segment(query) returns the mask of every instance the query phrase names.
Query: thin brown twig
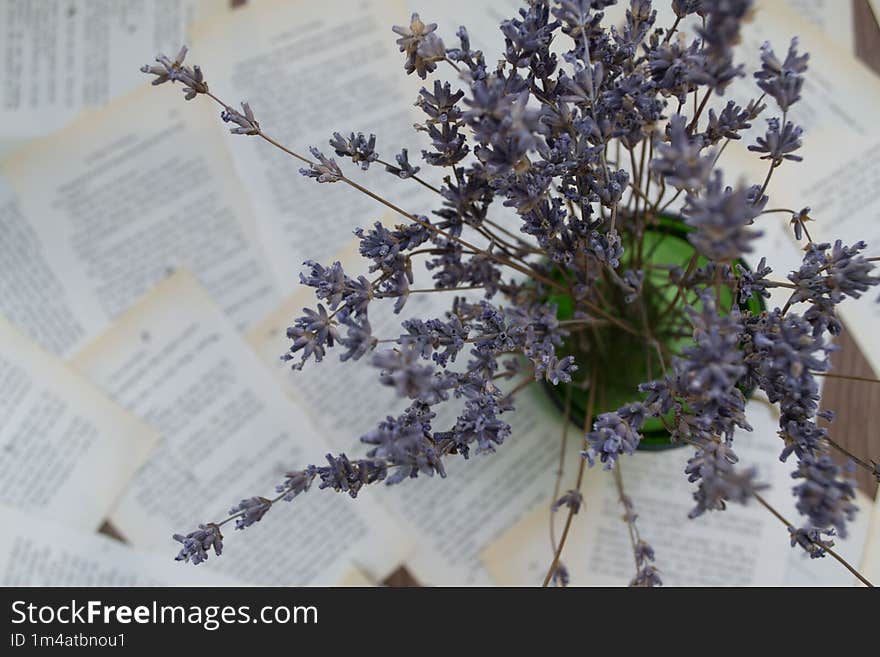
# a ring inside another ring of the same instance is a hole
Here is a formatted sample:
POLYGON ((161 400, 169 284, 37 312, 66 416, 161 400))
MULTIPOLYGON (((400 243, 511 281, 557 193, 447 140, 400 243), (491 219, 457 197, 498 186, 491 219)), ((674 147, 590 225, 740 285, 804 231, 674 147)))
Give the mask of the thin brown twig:
MULTIPOLYGON (((812 542, 832 556, 860 581, 868 587, 873 588, 873 584, 862 575, 852 566, 825 543, 812 541, 812 542)), ((773 507, 757 492, 752 492, 753 495, 757 501, 769 511, 788 528, 792 528, 793 525, 773 507)))
MULTIPOLYGON (((553 560, 543 582, 542 587, 547 587, 558 566, 562 551, 565 545, 573 518, 574 514, 574 508, 570 506, 559 544, 556 549, 553 560)), ((596 382, 595 367, 591 372, 591 379, 590 390, 585 417, 585 430, 588 431, 592 420, 593 409, 595 400, 596 382)), ((575 489, 580 492, 582 486, 583 476, 585 471, 586 459, 582 458, 580 461, 575 489)))

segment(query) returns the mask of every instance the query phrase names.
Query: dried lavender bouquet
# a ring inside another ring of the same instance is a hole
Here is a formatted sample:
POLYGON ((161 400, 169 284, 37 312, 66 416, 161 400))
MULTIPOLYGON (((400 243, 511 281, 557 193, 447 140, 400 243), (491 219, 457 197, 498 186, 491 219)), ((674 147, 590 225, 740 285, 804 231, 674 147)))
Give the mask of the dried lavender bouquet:
POLYGON ((571 522, 582 503, 580 488, 585 468, 598 462, 615 477, 630 529, 636 569, 632 585, 660 584, 652 548, 639 536, 634 509, 623 488, 617 459, 638 449, 651 425, 693 453, 683 474, 695 484, 693 517, 754 499, 782 522, 792 543, 816 557, 831 555, 867 583, 832 549, 834 533, 843 537, 854 514, 854 483, 830 455, 835 448, 880 478, 879 466, 844 451, 816 421, 833 415, 820 409, 817 378, 830 372, 831 337, 842 330, 835 307, 880 282, 865 244, 815 243, 808 232, 809 209, 773 208, 768 196, 774 169, 798 162, 802 130, 789 120, 789 108, 799 100, 808 58, 793 39, 783 59, 766 43, 754 78, 755 98, 744 107, 723 98, 733 80, 748 75, 734 51, 752 9, 750 0, 672 0, 675 23, 659 27, 650 0, 631 0, 622 29, 603 27, 604 10, 614 0, 530 0, 515 17, 501 22, 505 57, 490 66, 461 26, 451 48, 415 13, 408 25, 393 27, 408 73, 436 79, 416 99, 425 119, 414 127, 430 141, 422 155, 424 174, 403 148, 389 163, 378 157, 375 136, 334 134, 328 145, 363 170, 377 164, 407 184, 420 184, 438 195, 430 216, 400 207, 347 176, 337 162, 314 147, 304 156, 266 134, 246 102, 237 110, 211 93, 200 68, 183 64, 186 51, 143 68, 157 83, 181 82, 187 100, 204 95, 217 102, 233 133, 258 137, 303 163, 300 173, 319 182, 349 184, 400 216, 393 229, 380 224, 355 230, 368 273, 346 273, 340 263, 306 262, 300 282, 314 288, 319 303, 292 321, 288 359, 296 370, 336 349, 342 361, 366 359, 377 369, 379 382, 411 403, 401 415, 384 419, 360 440, 368 447, 357 461, 341 453, 287 474, 273 498, 247 498, 230 509, 226 518, 174 538, 183 544, 177 559, 197 564, 222 551, 221 527, 230 521, 242 530, 261 520, 271 508, 315 487, 356 496, 364 485, 397 484, 420 475, 445 477, 444 460, 493 452, 513 435, 508 419, 523 388, 538 382, 562 390, 563 423, 567 429, 579 402, 586 427, 576 484, 553 504, 569 514, 543 583, 565 584, 569 577, 560 559, 571 522), (799 523, 785 518, 762 497, 755 470, 737 465, 734 431, 751 429, 744 413, 748 394, 757 387, 779 408, 780 459, 792 462, 799 523), (741 261, 761 232, 762 216, 785 212, 805 252, 799 269, 775 278, 764 257, 753 271, 741 261), (373 305, 392 298, 398 314, 412 294, 464 291, 443 316, 406 319, 398 336, 374 336, 369 319, 373 305), (724 149, 766 113, 766 131, 747 147, 767 163, 761 184, 727 180, 719 167, 724 149), (686 251, 684 261, 661 257, 671 220, 686 251), (415 289, 413 269, 420 261, 431 274, 435 289, 415 289), (608 353, 635 354, 641 366, 614 368, 607 363, 608 353), (453 426, 436 426, 437 408, 448 403, 458 410, 453 426), (774 287, 791 294, 780 309, 763 306, 774 287), (629 388, 614 378, 616 368, 637 374, 629 388), (515 222, 491 213, 500 204, 515 211, 515 222), (680 216, 668 212, 679 201, 680 216))

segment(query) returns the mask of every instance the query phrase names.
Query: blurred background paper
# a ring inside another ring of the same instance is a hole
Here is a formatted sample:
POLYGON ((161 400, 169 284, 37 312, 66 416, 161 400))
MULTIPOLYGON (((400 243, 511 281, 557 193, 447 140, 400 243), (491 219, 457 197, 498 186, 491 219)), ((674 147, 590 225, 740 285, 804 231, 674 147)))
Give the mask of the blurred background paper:
POLYGON ((147 53, 166 52, 173 55, 185 41, 188 26, 216 12, 229 11, 228 0, 130 0, 109 2, 102 0, 3 0, 0 4, 0 66, 4 73, 0 91, 0 143, 47 134, 61 127, 84 109, 101 105, 142 85, 144 80, 134 74, 147 60, 147 53))
MULTIPOLYGON (((275 498, 274 486, 284 480, 285 472, 321 462, 329 449, 307 417, 281 390, 192 276, 181 270, 158 285, 149 295, 74 358, 73 364, 118 402, 158 429, 163 440, 148 464, 137 474, 111 517, 114 526, 135 546, 163 551, 170 559, 176 550, 170 534, 191 532, 200 523, 220 520, 237 501, 257 495, 275 498)), ((387 576, 408 554, 410 545, 367 489, 355 501, 343 494, 319 490, 317 481, 312 491, 290 503, 280 502, 269 521, 237 533, 232 523, 222 527, 228 543, 222 559, 211 559, 199 568, 217 569, 248 584, 277 585, 333 584, 353 563, 377 580, 387 576)))
POLYGON ((874 504, 873 515, 871 519, 869 533, 860 570, 865 577, 870 581, 875 582, 880 581, 880 495, 874 504))
POLYGON ((0 535, 0 586, 236 586, 238 581, 206 569, 182 568, 165 555, 150 554, 133 548, 101 534, 89 533, 62 523, 0 505, 0 522, 5 530, 0 535))
MULTIPOLYGON (((821 31, 839 47, 849 52, 854 52, 855 47, 853 6, 851 0, 784 0, 785 4, 798 13, 806 21, 812 24, 821 31)), ((778 2, 778 0, 760 0, 761 5, 773 2, 778 2)))
POLYGON ((45 352, 0 318, 0 471, 0 503, 46 516, 83 530, 96 530, 134 473, 145 460, 156 441, 155 433, 108 399, 96 388, 55 357, 45 352))
POLYGON ((2 163, 2 168, 18 198, 7 199, 0 220, 12 226, 9 251, 17 256, 0 262, 0 285, 10 293, 0 303, 4 313, 53 352, 66 355, 101 330, 176 266, 190 268, 234 322, 242 328, 263 315, 276 303, 275 283, 258 241, 253 214, 220 135, 216 112, 206 103, 184 103, 178 89, 160 89, 143 88, 101 110, 94 110, 56 136, 35 142, 2 163), (32 288, 45 285, 60 291, 54 294, 32 294, 32 288))

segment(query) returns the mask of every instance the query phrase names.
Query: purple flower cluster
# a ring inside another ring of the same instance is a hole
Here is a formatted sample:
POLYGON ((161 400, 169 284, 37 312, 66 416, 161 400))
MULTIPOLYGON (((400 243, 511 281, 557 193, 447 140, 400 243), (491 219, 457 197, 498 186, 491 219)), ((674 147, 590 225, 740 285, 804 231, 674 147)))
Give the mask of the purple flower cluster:
MULTIPOLYGON (((803 91, 808 59, 794 38, 782 60, 768 43, 761 48, 759 69, 748 77, 736 51, 752 9, 752 0, 671 0, 675 24, 662 26, 650 0, 629 0, 622 25, 606 28, 604 10, 613 0, 531 0, 501 25, 503 58, 490 64, 462 26, 449 48, 432 24, 413 14, 407 25, 393 27, 407 72, 427 81, 416 99, 422 163, 416 167, 406 147, 386 163, 376 150, 377 135, 336 131, 328 143, 335 155, 365 171, 374 163, 408 184, 418 184, 436 192, 434 207, 403 210, 368 189, 366 194, 397 211, 400 224, 378 223, 354 229, 367 274, 351 275, 338 263, 305 262, 299 282, 314 289, 317 303, 291 321, 287 359, 298 370, 331 354, 375 368, 379 382, 409 404, 402 414, 386 417, 360 438, 367 450, 361 460, 330 454, 324 463, 291 472, 278 488, 279 499, 292 500, 312 485, 356 496, 364 485, 445 474, 446 459, 495 452, 513 433, 507 418, 520 391, 532 381, 583 388, 602 400, 605 381, 593 358, 621 335, 644 348, 646 376, 626 404, 600 407, 586 430, 583 458, 611 470, 639 447, 647 420, 664 425, 673 440, 696 449, 684 473, 695 486, 693 517, 751 499, 762 489, 754 468, 738 467, 733 443, 738 430, 748 430, 746 396, 757 387, 780 409, 781 460, 796 456, 796 505, 807 521, 803 529, 790 529, 792 542, 820 556, 828 530, 844 536, 853 512, 851 483, 828 455, 831 437, 816 421, 832 414, 820 409, 817 376, 829 371, 830 337, 842 331, 836 307, 880 283, 865 243, 813 243, 806 226, 811 210, 767 210, 774 169, 799 161, 803 130, 789 118, 803 91), (756 250, 764 214, 790 211, 794 237, 809 239, 801 265, 784 281, 774 280, 765 257, 751 270, 740 259, 756 250), (435 289, 449 293, 450 307, 442 316, 402 318, 397 335, 375 336, 369 313, 387 302, 401 315, 415 293, 416 267, 426 270, 435 289), (718 166, 727 144, 742 138, 772 102, 777 111, 748 149, 766 162, 763 180, 730 179, 718 166), (689 262, 656 262, 647 240, 680 195, 682 227, 693 250, 689 262), (782 308, 747 310, 749 300, 767 298, 776 287, 792 291, 782 308), (756 96, 745 102, 723 98, 729 86, 737 79, 756 96), (440 407, 454 404, 455 422, 439 427, 440 407)), ((175 60, 162 57, 143 70, 156 76, 154 83, 181 82, 187 98, 209 93, 199 68, 183 66, 184 48, 175 60)), ((307 158, 283 148, 305 163, 304 177, 366 190, 316 147, 307 158)), ((179 540, 185 545, 179 558, 198 563, 222 548, 219 525, 206 525, 179 540)), ((236 134, 266 136, 247 102, 240 112, 223 103, 222 117, 236 134)), ((229 510, 241 529, 259 522, 276 501, 254 496, 229 510)), ((634 540, 638 585, 660 584, 649 545, 634 540)), ((576 512, 584 501, 574 488, 554 503, 576 512)), ((560 563, 547 578, 564 584, 568 574, 560 563)))

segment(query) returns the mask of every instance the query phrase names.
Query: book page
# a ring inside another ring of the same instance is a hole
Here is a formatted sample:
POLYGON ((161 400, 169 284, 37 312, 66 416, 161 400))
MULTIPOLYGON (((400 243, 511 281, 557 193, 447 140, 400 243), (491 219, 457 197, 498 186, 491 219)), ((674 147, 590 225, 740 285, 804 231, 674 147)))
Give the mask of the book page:
MULTIPOLYGON (((478 556, 487 545, 536 505, 545 503, 551 495, 559 452, 561 425, 559 415, 536 385, 517 396, 516 410, 503 417, 513 425, 512 436, 493 454, 472 456, 468 461, 455 457, 446 459, 447 479, 421 477, 381 489, 381 500, 405 522, 420 548, 407 565, 418 581, 425 584, 491 584, 478 556)), ((290 347, 285 330, 306 306, 314 306, 313 290, 302 286, 287 301, 249 333, 248 340, 274 374, 279 387, 304 404, 335 449, 362 455, 368 448, 358 440, 386 416, 403 411, 407 401, 396 398, 393 391, 379 383, 377 370, 364 361, 341 363, 332 351, 321 363, 311 363, 299 372, 293 371, 278 358, 290 347)), ((406 316, 440 317, 452 299, 447 293, 412 295, 405 309, 406 316)), ((401 317, 373 309, 370 316, 375 336, 399 336, 401 317)), ((434 426, 440 429, 454 425, 456 408, 439 406, 434 426)), ((344 262, 353 259, 350 251, 337 257, 344 262)))
MULTIPOLYGON (((640 536, 654 548, 661 579, 666 586, 713 586, 850 585, 855 579, 832 558, 805 560, 790 546, 785 526, 754 501, 746 505, 730 504, 725 511, 709 513, 692 520, 686 516, 694 505, 691 493, 696 486, 688 482, 683 470, 694 449, 685 447, 659 452, 639 452, 620 460, 625 491, 634 502, 640 536)), ((630 539, 612 474, 597 467, 587 472, 583 489, 584 504, 574 520, 562 555, 573 585, 619 585, 629 583, 635 572, 630 539)), ((484 551, 483 561, 496 582, 506 585, 540 585, 553 559, 548 532, 551 509, 543 504, 484 551)), ((755 431, 738 433, 734 442, 741 466, 757 466, 760 480, 772 486, 764 496, 792 522, 796 522, 790 475, 793 465, 778 462, 779 447, 775 414, 759 401, 750 402, 747 415, 755 431)), ((837 549, 857 564, 861 557, 872 502, 860 494, 858 520, 851 524, 851 536, 845 541, 838 541, 837 549)), ((556 520, 557 532, 561 530, 567 510, 559 510, 556 520)))
POLYGON ((258 241, 251 210, 223 143, 214 111, 204 104, 186 105, 178 88, 150 88, 145 79, 143 88, 101 110, 96 110, 61 133, 35 143, 1 164, 15 197, 0 204, 0 221, 10 229, 2 248, 13 256, 0 262, 0 286, 10 293, 2 302, 2 309, 24 332, 33 334, 55 353, 67 355, 107 325, 175 267, 191 269, 224 311, 242 328, 276 304, 275 284, 258 241), (54 303, 42 304, 51 289, 54 303), (41 325, 54 325, 50 338, 41 325), (33 294, 33 289, 46 286, 46 292, 33 294), (68 331, 55 330, 66 323, 68 331))
POLYGON ((0 586, 8 587, 19 586, 34 587, 57 586, 71 587, 202 586, 234 586, 239 584, 236 580, 206 569, 182 568, 165 555, 149 554, 101 534, 93 533, 4 506, 0 506, 0 521, 5 529, 0 535, 0 586))
POLYGON ((0 484, 0 503, 58 520, 78 529, 93 530, 98 528, 120 494, 155 444, 156 437, 153 431, 105 397, 101 392, 55 357, 47 353, 0 318, 0 484))
MULTIPOLYGON (((419 166, 426 137, 413 131, 415 90, 404 82, 403 60, 390 26, 408 24, 410 14, 402 3, 394 0, 331 0, 324 2, 260 0, 199 27, 193 37, 192 58, 203 66, 212 91, 230 106, 247 99, 264 131, 284 145, 310 158, 308 147, 316 146, 329 157, 334 157, 348 176, 412 213, 426 214, 441 204, 438 196, 412 180, 401 180, 374 162, 366 173, 334 153, 327 143, 334 132, 376 134, 379 157, 392 164, 401 148, 408 148, 411 163, 419 166), (246 47, 230 48, 228 44, 238 42, 241 34, 248 34, 246 47)), ((267 252, 284 294, 294 289, 304 259, 322 260, 335 254, 350 239, 355 228, 368 226, 386 208, 346 184, 320 184, 297 173, 303 164, 257 138, 227 134, 229 149, 253 201, 267 252)), ((422 167, 428 183, 441 184, 437 173, 422 167)))
POLYGON ((870 520, 868 534, 861 569, 862 574, 875 585, 880 581, 880 496, 875 501, 872 516, 870 520))
MULTIPOLYGON (((200 522, 219 521, 237 501, 257 495, 275 497, 274 486, 282 482, 286 471, 322 463, 329 448, 307 416, 283 394, 279 386, 208 298, 193 277, 182 271, 164 281, 95 342, 76 355, 72 363, 122 405, 160 430, 162 443, 131 484, 110 519, 122 535, 137 547, 160 550, 172 557, 176 550, 171 534, 192 532, 200 522)), ((223 527, 227 542, 223 555, 201 566, 231 575, 248 584, 277 585, 333 584, 354 564, 376 580, 386 576, 408 555, 409 544, 375 502, 375 493, 365 489, 355 501, 346 495, 317 489, 317 482, 309 493, 289 503, 280 502, 264 521, 239 533, 231 523, 223 527)))
POLYGON ((142 85, 143 79, 138 69, 160 51, 176 53, 185 39, 186 27, 217 12, 228 10, 229 0, 127 0, 123 2, 107 2, 103 0, 3 0, 0 4, 0 68, 4 73, 0 87, 0 139, 21 139, 47 134, 61 127, 83 109, 101 105, 142 85))
POLYGON ((852 1, 842 0, 785 0, 786 4, 803 19, 812 24, 821 31, 840 48, 849 52, 855 52, 854 19, 852 1))
POLYGON ((25 219, 17 196, 4 179, 0 178, 0 314, 50 352, 56 354, 64 353, 72 343, 82 338, 87 330, 84 324, 85 302, 75 303, 66 284, 64 273, 49 260, 34 226, 25 219))

